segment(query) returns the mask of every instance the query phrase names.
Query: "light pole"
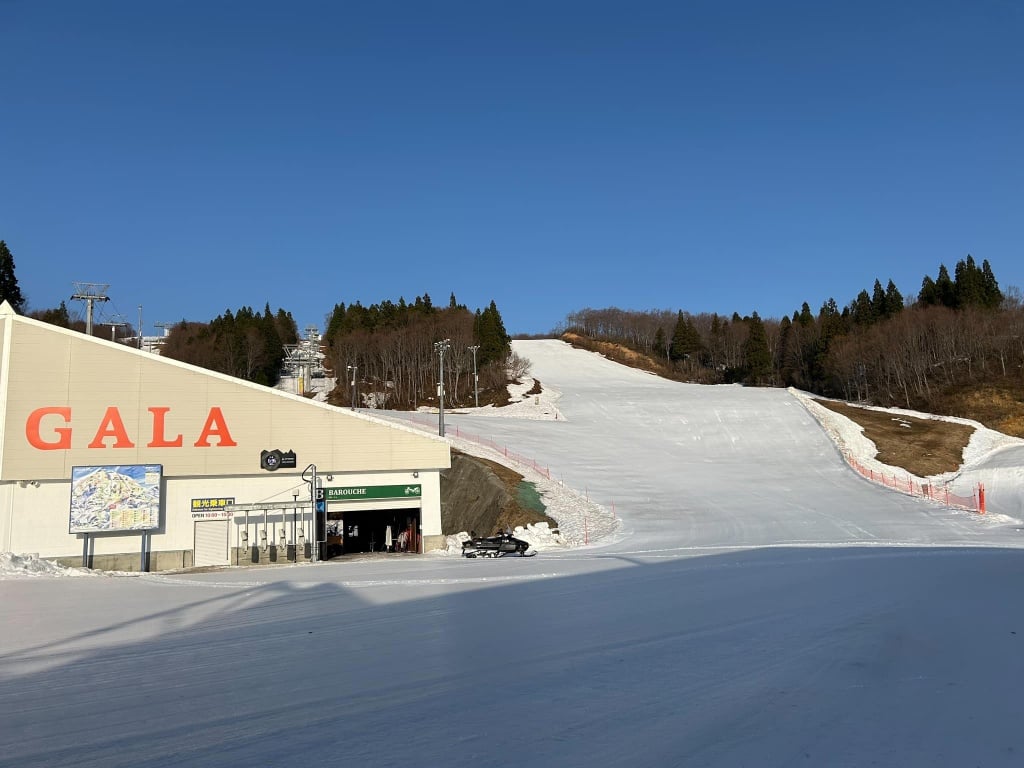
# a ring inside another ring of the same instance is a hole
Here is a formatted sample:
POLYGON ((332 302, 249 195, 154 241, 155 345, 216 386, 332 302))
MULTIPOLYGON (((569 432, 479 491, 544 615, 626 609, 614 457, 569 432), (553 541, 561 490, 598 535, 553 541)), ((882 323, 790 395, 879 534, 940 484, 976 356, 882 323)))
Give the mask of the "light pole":
POLYGON ((474 393, 475 403, 475 407, 479 408, 478 389, 477 360, 477 352, 479 349, 479 345, 474 345, 467 348, 472 352, 473 358, 474 393))
POLYGON ((450 339, 446 339, 434 343, 435 350, 439 355, 439 381, 438 386, 439 408, 439 436, 445 436, 444 415, 444 355, 450 345, 450 339))
POLYGON ((348 365, 347 370, 351 372, 351 378, 352 396, 351 409, 355 411, 357 399, 356 387, 358 366, 348 365))

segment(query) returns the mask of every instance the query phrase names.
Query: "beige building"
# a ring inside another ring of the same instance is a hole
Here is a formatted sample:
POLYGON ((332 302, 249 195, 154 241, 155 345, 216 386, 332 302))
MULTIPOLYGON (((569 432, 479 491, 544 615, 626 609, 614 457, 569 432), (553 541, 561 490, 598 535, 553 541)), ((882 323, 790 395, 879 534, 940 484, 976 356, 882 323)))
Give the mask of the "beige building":
POLYGON ((69 564, 129 570, 292 560, 371 551, 424 551, 442 546, 439 472, 450 467, 450 448, 445 440, 348 409, 341 409, 22 317, 4 301, 0 313, 0 552, 33 553, 69 564), (319 494, 322 514, 313 515, 319 494))

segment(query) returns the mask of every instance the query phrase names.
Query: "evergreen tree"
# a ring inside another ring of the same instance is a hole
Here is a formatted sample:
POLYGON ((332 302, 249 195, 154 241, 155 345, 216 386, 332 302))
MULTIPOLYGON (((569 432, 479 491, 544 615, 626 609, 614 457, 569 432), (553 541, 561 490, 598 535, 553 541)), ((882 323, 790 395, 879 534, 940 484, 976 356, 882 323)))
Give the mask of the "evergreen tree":
POLYGON ((979 307, 984 306, 984 278, 981 271, 977 266, 972 256, 968 255, 966 259, 958 262, 955 267, 954 292, 954 308, 979 307))
POLYGON ((679 311, 676 325, 674 330, 669 352, 670 361, 678 361, 696 358, 703 348, 702 342, 698 332, 690 320, 683 312, 679 311))
POLYGON ((923 306, 934 306, 940 303, 938 289, 934 281, 930 276, 926 275, 923 279, 921 288, 918 295, 918 303, 923 306))
POLYGON ((37 311, 30 313, 31 317, 56 326, 67 328, 71 328, 71 322, 68 310, 64 301, 62 301, 58 308, 37 311))
POLYGON ((478 354, 480 367, 491 362, 502 362, 506 360, 511 351, 511 338, 507 333, 500 314, 493 299, 488 308, 479 313, 475 322, 475 332, 476 340, 480 347, 478 354))
POLYGON ((293 317, 290 312, 286 312, 283 308, 279 308, 277 314, 275 323, 279 338, 283 345, 293 345, 297 343, 298 339, 298 334, 297 325, 293 317))
POLYGON ((18 283, 15 273, 15 265, 13 256, 4 240, 0 240, 0 301, 7 301, 15 311, 21 315, 24 311, 25 300, 18 283))
POLYGON ((902 311, 904 307, 904 300, 903 296, 898 289, 891 278, 888 282, 885 293, 884 308, 883 316, 887 318, 895 315, 902 311))
MULTIPOLYGON (((873 324, 877 318, 874 302, 866 290, 862 290, 850 308, 848 314, 854 324, 861 326, 867 326, 873 324)), ((881 290, 880 284, 876 281, 879 291, 881 290)))
POLYGON ((983 305, 988 308, 993 309, 1000 307, 1004 299, 988 260, 983 260, 982 267, 983 301, 983 305))
POLYGON ((748 321, 749 333, 744 345, 744 353, 748 383, 760 384, 770 379, 772 371, 772 362, 765 329, 763 324, 757 312, 753 312, 748 321))
POLYGON ((784 386, 789 386, 793 384, 796 378, 796 370, 793 365, 793 354, 790 348, 794 341, 794 322, 784 315, 779 325, 779 341, 776 366, 779 371, 784 386))
POLYGON ((871 304, 874 317, 876 321, 887 316, 887 303, 885 291, 882 286, 879 279, 875 279, 871 300, 871 304))
POLYGON ((937 304, 951 308, 956 307, 956 289, 954 283, 950 277, 947 269, 944 264, 940 264, 938 276, 935 282, 937 304))

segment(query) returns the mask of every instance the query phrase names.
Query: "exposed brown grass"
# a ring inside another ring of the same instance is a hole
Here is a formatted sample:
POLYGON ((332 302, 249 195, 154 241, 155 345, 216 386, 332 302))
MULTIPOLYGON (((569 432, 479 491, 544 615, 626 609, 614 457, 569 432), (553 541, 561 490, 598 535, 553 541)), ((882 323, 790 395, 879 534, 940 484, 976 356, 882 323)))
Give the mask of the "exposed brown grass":
POLYGON ((991 429, 1017 437, 1024 437, 1024 387, 1011 381, 1005 380, 971 388, 958 388, 945 393, 940 404, 942 412, 960 416, 978 421, 991 429))
POLYGON ((963 451, 975 430, 972 426, 934 419, 922 419, 831 401, 815 400, 821 405, 852 420, 863 428, 864 435, 875 443, 878 450, 877 460, 888 465, 902 468, 918 476, 923 477, 957 470, 962 463, 963 451))
POLYGON ((662 363, 648 356, 630 349, 622 345, 596 340, 570 332, 566 332, 560 338, 575 347, 597 352, 614 361, 629 366, 665 376, 668 372, 662 363))

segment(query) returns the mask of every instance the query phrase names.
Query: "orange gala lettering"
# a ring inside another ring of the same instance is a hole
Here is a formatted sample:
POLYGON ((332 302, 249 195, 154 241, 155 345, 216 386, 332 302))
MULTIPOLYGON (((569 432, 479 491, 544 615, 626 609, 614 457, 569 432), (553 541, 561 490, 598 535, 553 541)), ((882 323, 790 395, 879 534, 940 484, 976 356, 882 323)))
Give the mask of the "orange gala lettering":
POLYGON ((213 435, 217 435, 219 439, 219 444, 221 447, 238 445, 233 440, 228 429, 222 413, 220 407, 212 407, 209 412, 208 416, 201 433, 194 445, 196 447, 210 447, 209 438, 213 435))
POLYGON ((88 448, 102 448, 107 447, 103 441, 110 436, 116 440, 112 448, 131 448, 135 445, 129 438, 118 409, 113 407, 108 407, 92 441, 88 444, 88 448))
MULTIPOLYGON (((34 409, 28 416, 25 423, 25 434, 27 442, 37 450, 68 450, 72 448, 72 408, 65 406, 51 406, 34 409)), ((117 406, 109 406, 105 411, 87 447, 91 449, 123 449, 136 447, 117 406)), ((237 447, 220 407, 211 407, 193 447, 237 447)), ((151 415, 150 441, 146 443, 146 448, 179 448, 184 446, 183 434, 172 432, 170 438, 167 433, 166 418, 171 409, 163 406, 154 406, 147 409, 151 415)))
POLYGON ((149 407, 149 412, 153 414, 153 438, 151 442, 147 443, 147 447, 181 447, 183 444, 183 439, 181 433, 171 441, 167 441, 164 436, 164 416, 171 409, 167 407, 149 407))
POLYGON ((54 427, 52 432, 58 436, 56 440, 50 441, 45 441, 40 434, 40 428, 42 420, 45 416, 52 415, 62 416, 64 424, 69 424, 71 417, 71 409, 67 407, 45 407, 37 409, 30 413, 26 421, 25 432, 29 444, 40 450, 54 450, 69 449, 71 445, 71 435, 72 431, 70 427, 54 427))

